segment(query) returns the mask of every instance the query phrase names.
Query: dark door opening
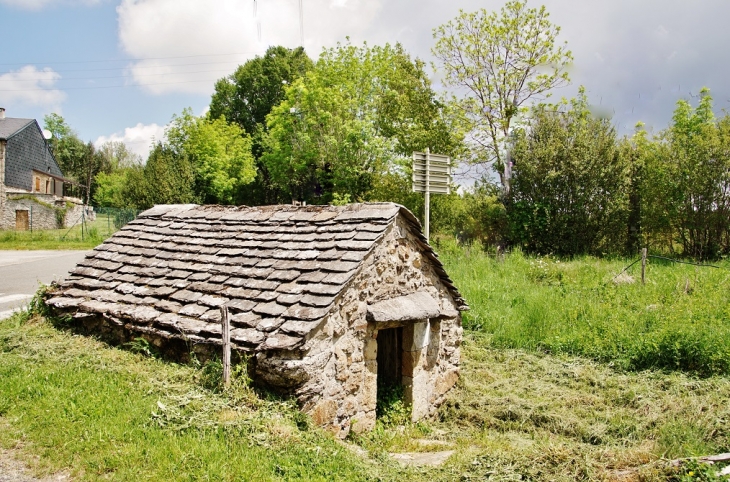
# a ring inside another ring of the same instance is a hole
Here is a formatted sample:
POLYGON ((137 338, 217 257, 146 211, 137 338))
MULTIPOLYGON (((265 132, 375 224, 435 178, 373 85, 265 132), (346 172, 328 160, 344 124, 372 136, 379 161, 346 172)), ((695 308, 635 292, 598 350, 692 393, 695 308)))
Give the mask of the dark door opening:
POLYGON ((402 360, 403 356, 402 351, 403 329, 402 327, 380 330, 377 335, 377 356, 378 378, 378 387, 394 387, 402 384, 402 360))
POLYGON ((376 418, 383 420, 387 424, 402 424, 410 420, 410 410, 405 405, 403 379, 403 327, 379 330, 377 334, 377 365, 378 369, 377 388, 376 418))

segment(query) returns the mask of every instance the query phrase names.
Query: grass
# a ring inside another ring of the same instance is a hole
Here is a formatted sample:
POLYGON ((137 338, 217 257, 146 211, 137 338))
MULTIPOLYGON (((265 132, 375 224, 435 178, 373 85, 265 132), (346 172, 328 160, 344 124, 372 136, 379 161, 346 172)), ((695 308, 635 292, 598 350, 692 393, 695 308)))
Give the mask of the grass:
POLYGON ((204 369, 173 364, 128 351, 111 348, 97 341, 60 330, 37 318, 26 321, 19 315, 0 322, 0 434, 0 445, 7 448, 20 445, 25 453, 41 456, 38 462, 30 461, 38 474, 46 474, 67 468, 79 480, 219 480, 258 480, 372 480, 366 463, 324 433, 310 428, 307 420, 290 402, 261 398, 243 384, 225 393, 204 388, 204 369))
POLYGON ((393 451, 419 451, 434 449, 416 441, 423 438, 439 440, 456 451, 449 464, 425 477, 434 480, 666 480, 681 476, 668 469, 666 460, 724 452, 730 447, 730 380, 724 377, 697 378, 678 372, 647 371, 619 373, 603 364, 581 358, 490 347, 483 334, 467 334, 463 350, 462 378, 440 412, 440 420, 435 423, 409 425, 403 431, 380 423, 374 431, 357 441, 373 453, 393 451))
POLYGON ((532 258, 516 252, 498 261, 477 249, 466 249, 446 244, 440 251, 450 275, 473 309, 463 317, 466 328, 490 335, 488 341, 492 346, 581 355, 624 369, 638 370, 652 368, 680 370, 704 376, 730 373, 730 269, 729 260, 719 263, 720 269, 698 267, 653 260, 648 265, 645 285, 636 279, 640 277, 639 264, 614 280, 616 275, 633 260, 620 259, 604 260, 589 257, 567 261, 550 257, 532 258))
MULTIPOLYGON (((659 333, 686 333, 678 320, 688 319, 711 325, 715 334, 727 327, 727 271, 651 264, 646 286, 610 281, 628 262, 587 258, 570 262, 513 255, 498 263, 479 252, 442 247, 440 251, 450 273, 471 304, 462 352, 462 376, 434 421, 405 423, 400 398, 395 391, 385 404, 375 430, 342 443, 316 427, 291 402, 252 391, 244 373, 238 372, 231 390, 222 391, 218 385, 219 363, 185 366, 155 359, 153 346, 137 341, 120 350, 25 313, 0 321, 0 448, 12 448, 39 476, 66 470, 77 480, 421 480, 554 480, 712 480, 718 468, 689 463, 673 468, 667 460, 727 452, 730 445, 730 379, 720 369, 699 369, 678 356, 679 363, 640 363, 630 338, 649 339, 659 333), (403 468, 387 453, 452 450, 456 451, 442 467, 403 468), (582 316, 572 315, 579 306, 586 306, 582 316)), ((717 337, 718 345, 698 345, 700 360, 721 359, 713 350, 728 338, 717 337)))
POLYGON ((98 214, 93 222, 87 222, 82 234, 81 224, 77 224, 69 228, 49 230, 42 230, 24 231, 6 230, 0 231, 0 250, 53 250, 64 249, 73 250, 77 249, 82 250, 91 249, 99 244, 116 231, 113 214, 98 214))

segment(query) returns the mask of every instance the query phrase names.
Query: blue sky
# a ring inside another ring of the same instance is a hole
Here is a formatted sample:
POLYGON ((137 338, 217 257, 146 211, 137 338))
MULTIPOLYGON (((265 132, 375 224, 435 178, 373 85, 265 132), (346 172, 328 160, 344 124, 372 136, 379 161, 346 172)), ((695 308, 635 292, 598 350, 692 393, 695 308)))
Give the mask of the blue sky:
MULTIPOLYGON (((38 118, 53 111, 62 114, 83 139, 98 142, 111 139, 126 141, 133 150, 145 155, 152 135, 159 138, 172 115, 188 107, 201 114, 208 104, 215 80, 232 72, 237 65, 278 43, 292 48, 300 43, 298 0, 0 0, 0 30, 3 36, 3 54, 0 58, 0 106, 7 108, 6 116, 38 118)), ((611 2, 592 0, 544 0, 545 5, 575 57, 571 86, 556 92, 556 96, 572 96, 581 84, 587 87, 589 100, 611 116, 622 134, 628 132, 637 121, 642 120, 656 131, 666 127, 678 98, 692 100, 702 86, 710 86, 718 111, 730 105, 730 31, 725 24, 730 12, 730 2, 719 0, 688 2, 677 0, 615 0, 611 2)), ((371 44, 400 41, 413 54, 430 61, 433 28, 457 15, 459 10, 498 9, 503 2, 495 0, 304 0, 304 47, 315 58, 323 46, 331 46, 349 35, 355 43, 366 40, 371 44)))

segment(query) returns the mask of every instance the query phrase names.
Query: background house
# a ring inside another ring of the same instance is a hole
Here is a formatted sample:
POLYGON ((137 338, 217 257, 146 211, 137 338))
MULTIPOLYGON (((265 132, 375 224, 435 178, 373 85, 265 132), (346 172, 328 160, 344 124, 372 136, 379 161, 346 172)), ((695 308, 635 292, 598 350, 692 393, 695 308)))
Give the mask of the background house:
POLYGON ((0 229, 14 229, 18 230, 37 229, 52 229, 66 226, 68 220, 77 219, 83 208, 79 199, 63 197, 64 183, 67 182, 48 146, 42 130, 35 119, 13 118, 5 117, 5 108, 0 108, 0 229))

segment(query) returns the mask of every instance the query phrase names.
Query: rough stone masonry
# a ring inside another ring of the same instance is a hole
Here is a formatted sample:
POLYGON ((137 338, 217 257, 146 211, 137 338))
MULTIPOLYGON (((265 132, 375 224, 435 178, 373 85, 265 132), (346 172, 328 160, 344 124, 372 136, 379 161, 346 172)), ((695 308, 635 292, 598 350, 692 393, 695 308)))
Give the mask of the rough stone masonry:
POLYGON ((220 305, 226 304, 231 314, 231 340, 234 351, 248 355, 250 375, 257 384, 295 398, 316 423, 343 437, 351 430, 364 431, 374 427, 378 387, 386 382, 401 384, 415 420, 432 415, 458 378, 462 330, 460 312, 468 307, 423 236, 418 220, 406 208, 389 202, 342 206, 293 206, 237 207, 182 205, 155 206, 99 246, 55 288, 47 302, 58 314, 69 314, 88 330, 119 343, 142 336, 166 355, 183 361, 192 353, 201 358, 219 356, 221 345, 220 305))

